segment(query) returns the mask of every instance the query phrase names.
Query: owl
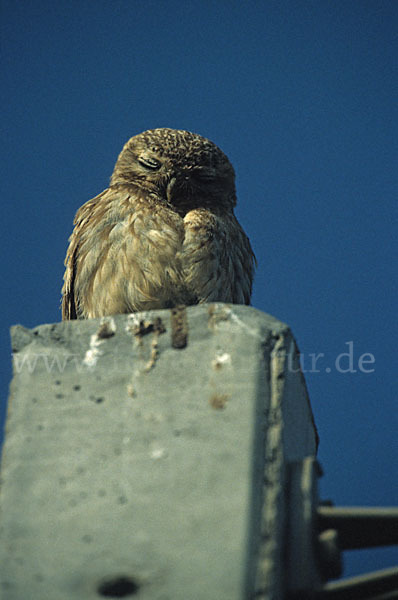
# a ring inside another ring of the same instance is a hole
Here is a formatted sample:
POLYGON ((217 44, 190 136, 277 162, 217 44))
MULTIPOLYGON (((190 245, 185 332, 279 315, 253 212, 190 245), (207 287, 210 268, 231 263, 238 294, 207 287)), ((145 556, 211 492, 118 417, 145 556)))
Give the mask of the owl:
POLYGON ((248 238, 234 215, 236 200, 234 169, 225 154, 212 141, 188 131, 158 128, 134 136, 124 146, 117 160, 108 188, 85 204, 77 211, 65 261, 66 268, 62 293, 62 316, 64 320, 81 319, 209 302, 250 304, 255 258, 248 238))

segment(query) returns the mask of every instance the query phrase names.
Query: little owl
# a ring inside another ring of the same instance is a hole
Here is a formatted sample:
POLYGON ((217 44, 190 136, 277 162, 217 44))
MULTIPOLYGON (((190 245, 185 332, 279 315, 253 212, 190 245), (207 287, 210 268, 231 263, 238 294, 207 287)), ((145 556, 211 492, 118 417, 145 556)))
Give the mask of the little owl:
POLYGON ((62 308, 62 319, 86 318, 209 302, 250 303, 255 258, 249 241, 234 214, 236 198, 234 169, 225 155, 213 142, 187 131, 162 128, 144 132, 131 138, 125 145, 117 160, 108 188, 93 199, 85 203, 77 212, 65 262, 62 308))

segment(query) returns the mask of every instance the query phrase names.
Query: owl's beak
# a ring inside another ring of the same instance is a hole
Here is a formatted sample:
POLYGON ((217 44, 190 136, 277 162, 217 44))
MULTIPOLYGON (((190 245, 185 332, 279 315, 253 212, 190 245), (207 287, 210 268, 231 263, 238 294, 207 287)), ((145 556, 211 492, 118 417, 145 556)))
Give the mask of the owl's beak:
POLYGON ((172 203, 172 193, 176 183, 176 177, 172 177, 168 183, 166 189, 166 193, 167 201, 170 203, 172 203))

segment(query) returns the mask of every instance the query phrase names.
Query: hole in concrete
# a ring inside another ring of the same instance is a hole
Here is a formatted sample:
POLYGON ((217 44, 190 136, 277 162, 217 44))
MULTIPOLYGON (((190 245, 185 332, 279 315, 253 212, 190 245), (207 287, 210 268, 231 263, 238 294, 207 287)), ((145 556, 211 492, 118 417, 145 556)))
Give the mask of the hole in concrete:
POLYGON ((128 577, 123 576, 119 576, 102 582, 99 586, 97 590, 98 594, 103 597, 116 598, 123 598, 135 595, 139 590, 139 585, 132 579, 128 577))
POLYGON ((82 388, 81 387, 80 385, 74 385, 73 388, 73 390, 78 391, 82 388))

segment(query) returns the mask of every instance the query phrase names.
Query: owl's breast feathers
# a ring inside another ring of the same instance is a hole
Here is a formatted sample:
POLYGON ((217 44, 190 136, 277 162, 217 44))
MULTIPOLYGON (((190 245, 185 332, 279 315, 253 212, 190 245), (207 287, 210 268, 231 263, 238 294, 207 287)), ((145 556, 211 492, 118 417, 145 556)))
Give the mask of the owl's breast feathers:
POLYGON ((135 185, 125 186, 116 185, 109 188, 82 206, 77 213, 65 262, 66 270, 64 278, 62 312, 63 319, 85 318, 169 307, 179 304, 192 304, 214 301, 249 304, 250 300, 255 259, 248 239, 234 216, 232 209, 226 213, 218 214, 207 208, 196 208, 181 216, 166 204, 164 199, 135 185))

